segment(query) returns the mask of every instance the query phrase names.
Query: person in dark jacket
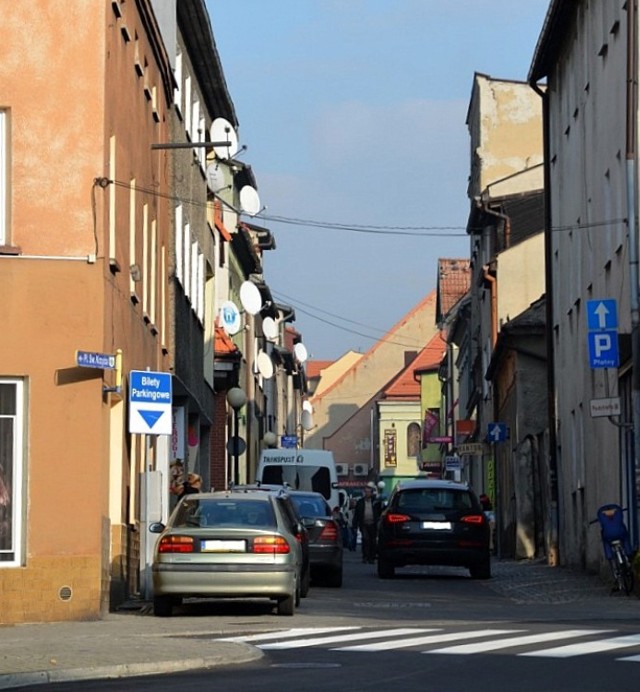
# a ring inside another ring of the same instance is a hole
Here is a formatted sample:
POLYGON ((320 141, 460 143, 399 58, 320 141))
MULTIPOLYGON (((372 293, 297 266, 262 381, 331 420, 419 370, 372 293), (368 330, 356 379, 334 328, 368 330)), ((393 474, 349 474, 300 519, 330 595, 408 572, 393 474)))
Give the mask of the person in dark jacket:
POLYGON ((362 540, 362 562, 374 563, 376 555, 376 538, 377 526, 380 515, 380 505, 374 494, 376 487, 374 483, 370 482, 365 488, 363 497, 359 498, 355 508, 352 527, 361 532, 362 540))

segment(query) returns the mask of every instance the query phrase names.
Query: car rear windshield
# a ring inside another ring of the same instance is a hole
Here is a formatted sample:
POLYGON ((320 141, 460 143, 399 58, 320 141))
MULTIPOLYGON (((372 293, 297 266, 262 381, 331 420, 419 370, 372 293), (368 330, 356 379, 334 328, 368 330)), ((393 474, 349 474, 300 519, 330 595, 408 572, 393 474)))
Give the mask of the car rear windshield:
POLYGON ((330 515, 326 501, 323 498, 311 495, 307 496, 292 495, 291 497, 293 502, 301 517, 324 517, 330 515))
POLYGON ((444 488, 430 488, 426 489, 407 489, 397 494, 396 509, 411 513, 436 512, 450 510, 466 510, 474 508, 473 496, 467 491, 444 488))
POLYGON ((172 527, 211 527, 234 526, 248 527, 255 526, 272 528, 276 526, 276 521, 273 509, 268 500, 245 499, 241 500, 223 498, 217 499, 206 499, 188 498, 179 507, 172 523, 172 527))
POLYGON ((292 466, 287 466, 268 464, 263 467, 261 483, 265 484, 288 485, 291 489, 318 492, 328 499, 331 497, 331 479, 328 467, 308 465, 292 466))

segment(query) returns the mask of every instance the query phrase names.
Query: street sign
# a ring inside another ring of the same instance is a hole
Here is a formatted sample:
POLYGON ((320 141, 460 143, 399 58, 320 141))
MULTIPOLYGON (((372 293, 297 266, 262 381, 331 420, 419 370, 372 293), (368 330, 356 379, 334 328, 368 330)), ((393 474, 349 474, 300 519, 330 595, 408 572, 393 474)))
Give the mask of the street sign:
POLYGON ((590 331, 613 330, 617 330, 618 326, 616 299, 587 300, 587 312, 588 328, 590 331))
POLYGON ((116 369, 116 356, 114 355, 95 352, 91 352, 76 350, 76 364, 80 367, 88 367, 102 369, 116 369))
POLYGON ((281 438, 281 447, 283 448, 296 449, 298 440, 296 435, 283 435, 281 438))
POLYGON ((614 397, 610 398, 591 399, 590 403, 591 417, 596 417, 617 416, 621 414, 621 401, 620 397, 614 397))
POLYGON ((154 435, 172 435, 172 377, 169 373, 146 371, 131 371, 129 381, 129 432, 154 435))
POLYGON ((482 455, 485 451, 485 444, 481 442, 474 442, 470 443, 462 443, 457 446, 457 450, 458 454, 463 455, 482 455))
POLYGON ((587 301, 587 314, 589 362, 592 369, 603 368, 619 368, 618 329, 617 303, 615 299, 597 299, 587 301))
POLYGON ((490 442, 500 442, 505 441, 508 437, 508 429, 506 423, 498 422, 493 422, 488 424, 487 440, 490 442))
POLYGON ((462 470, 463 464, 462 459, 457 455, 451 455, 449 456, 445 456, 445 470, 450 471, 462 470))
POLYGON ((618 335, 616 331, 593 331, 588 333, 589 360, 591 369, 602 368, 618 368, 619 362, 618 335))

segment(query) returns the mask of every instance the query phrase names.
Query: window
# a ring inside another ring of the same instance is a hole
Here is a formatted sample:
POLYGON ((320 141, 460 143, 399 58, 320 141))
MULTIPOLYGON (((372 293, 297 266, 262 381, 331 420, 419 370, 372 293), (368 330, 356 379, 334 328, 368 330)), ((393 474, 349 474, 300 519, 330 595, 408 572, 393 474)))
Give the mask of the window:
POLYGON ((8 244, 7 221, 7 209, 6 204, 8 195, 7 194, 8 175, 7 172, 7 150, 8 146, 7 137, 7 115, 6 111, 0 110, 0 246, 8 244))
POLYGON ((21 566, 22 554, 22 471, 23 437, 22 429, 24 420, 23 411, 23 382, 19 380, 0 378, 0 567, 21 566))
POLYGON ((421 429, 419 423, 413 422, 407 426, 407 457, 414 458, 419 455, 421 446, 421 429))

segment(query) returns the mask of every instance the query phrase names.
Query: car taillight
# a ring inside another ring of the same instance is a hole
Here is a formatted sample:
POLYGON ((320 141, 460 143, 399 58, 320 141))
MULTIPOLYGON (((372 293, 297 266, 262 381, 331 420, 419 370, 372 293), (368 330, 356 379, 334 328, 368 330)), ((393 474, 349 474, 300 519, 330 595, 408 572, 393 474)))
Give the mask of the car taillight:
POLYGON ((410 517, 407 515, 395 513, 389 513, 385 515, 385 522, 393 524, 398 523, 402 523, 410 520, 410 517))
POLYGON ((322 530, 320 537, 319 535, 320 540, 333 541, 337 541, 339 533, 338 528, 335 522, 331 521, 326 523, 322 530))
POLYGON ((159 543, 158 548, 158 553, 190 553, 194 552, 194 538, 186 536, 169 535, 162 538, 159 543))
POLYGON ((467 515, 460 518, 461 522, 466 523, 477 524, 481 524, 487 521, 483 513, 478 515, 467 515))
POLYGON ((288 554, 290 551, 290 547, 286 539, 280 536, 262 536, 254 538, 252 546, 252 552, 262 554, 288 554))

